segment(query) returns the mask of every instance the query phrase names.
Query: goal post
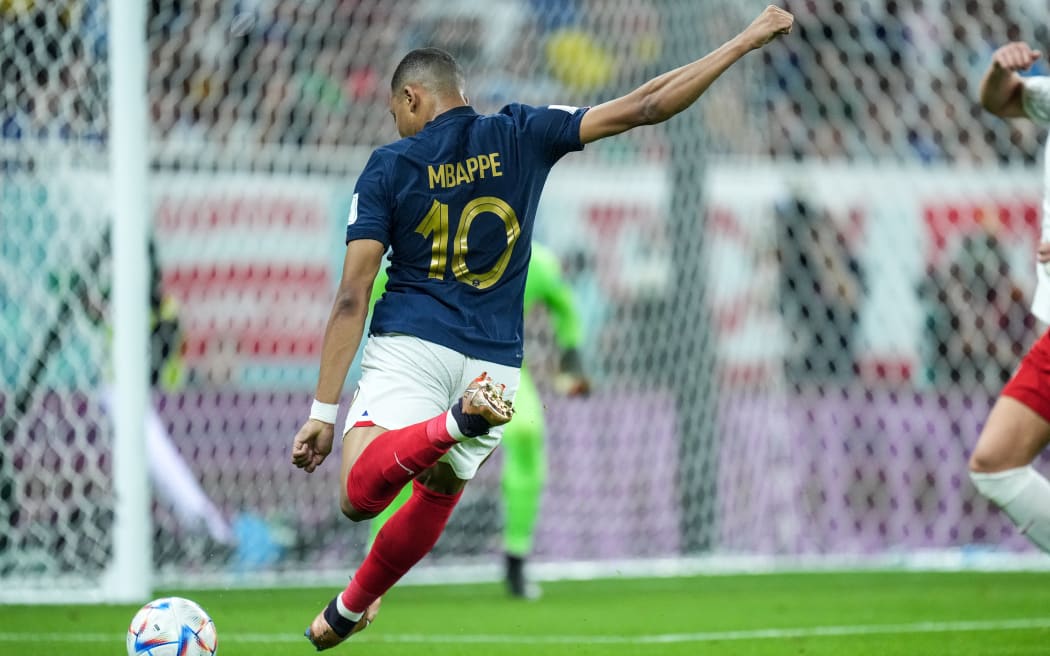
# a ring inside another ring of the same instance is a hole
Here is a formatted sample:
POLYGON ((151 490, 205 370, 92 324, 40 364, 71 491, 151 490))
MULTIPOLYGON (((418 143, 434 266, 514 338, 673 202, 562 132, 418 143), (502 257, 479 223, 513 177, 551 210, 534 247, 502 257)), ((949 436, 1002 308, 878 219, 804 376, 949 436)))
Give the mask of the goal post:
POLYGON ((146 405, 150 402, 149 381, 149 294, 148 235, 152 221, 149 192, 147 67, 148 61, 145 2, 115 1, 110 8, 109 53, 110 75, 110 153, 113 260, 112 275, 114 400, 112 404, 113 428, 112 458, 114 499, 113 550, 102 593, 108 602, 144 602, 151 596, 153 580, 151 499, 146 448, 146 405))

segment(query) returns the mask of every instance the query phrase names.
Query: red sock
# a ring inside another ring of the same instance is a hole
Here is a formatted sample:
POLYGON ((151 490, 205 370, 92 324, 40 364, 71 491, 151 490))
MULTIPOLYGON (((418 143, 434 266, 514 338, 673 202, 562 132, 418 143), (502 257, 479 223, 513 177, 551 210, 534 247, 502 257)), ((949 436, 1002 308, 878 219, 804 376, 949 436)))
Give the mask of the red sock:
POLYGON ((387 507, 405 485, 417 475, 437 462, 458 441, 450 435, 446 426, 446 412, 432 419, 400 429, 385 432, 366 447, 351 468, 347 480, 348 499, 354 508, 363 512, 379 512, 387 507))
POLYGON ((347 587, 341 594, 343 605, 352 612, 364 612, 371 603, 384 594, 413 566, 429 552, 437 541, 448 521, 462 493, 446 494, 433 491, 414 481, 412 495, 402 508, 394 513, 379 532, 371 549, 347 587))

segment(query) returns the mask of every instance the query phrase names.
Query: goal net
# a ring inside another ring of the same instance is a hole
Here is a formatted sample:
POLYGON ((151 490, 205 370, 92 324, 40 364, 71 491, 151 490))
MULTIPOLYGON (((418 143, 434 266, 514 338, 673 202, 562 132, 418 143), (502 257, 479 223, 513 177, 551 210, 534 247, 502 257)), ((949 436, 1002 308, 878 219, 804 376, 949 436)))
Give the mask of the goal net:
MULTIPOLYGON (((1040 216, 1039 131, 983 115, 974 99, 994 45, 1016 38, 1042 43, 1050 13, 1039 3, 853 3, 819 0, 786 4, 798 17, 794 34, 733 66, 695 107, 670 121, 588 146, 554 168, 541 203, 535 237, 556 251, 578 301, 584 336, 581 356, 595 388, 586 398, 563 398, 553 386, 558 358, 543 314, 529 318, 526 355, 544 397, 549 465, 533 555, 539 573, 556 577, 622 571, 676 572, 711 566, 885 562, 933 553, 960 567, 989 553, 1026 551, 1027 543, 969 484, 965 462, 1001 384, 1039 332, 1028 315, 1040 216)), ((322 335, 342 262, 344 228, 354 182, 372 148, 397 138, 387 108, 389 76, 403 52, 430 44, 453 52, 468 74, 468 94, 479 112, 511 103, 593 105, 712 50, 748 23, 766 3, 371 0, 152 0, 147 20, 151 255, 151 402, 144 431, 153 486, 153 555, 160 582, 318 580, 346 576, 364 554, 368 528, 345 521, 338 509, 338 462, 307 475, 290 465, 290 441, 310 408, 322 335)), ((3 429, 0 463, 0 587, 95 586, 113 559, 112 419, 109 365, 111 264, 108 135, 107 18, 105 0, 0 0, 2 57, 0 327, 3 429)), ((502 543, 500 452, 469 487, 438 547, 412 574, 415 579, 494 577, 502 543)), ((355 367, 346 386, 343 414, 354 386, 355 367)))

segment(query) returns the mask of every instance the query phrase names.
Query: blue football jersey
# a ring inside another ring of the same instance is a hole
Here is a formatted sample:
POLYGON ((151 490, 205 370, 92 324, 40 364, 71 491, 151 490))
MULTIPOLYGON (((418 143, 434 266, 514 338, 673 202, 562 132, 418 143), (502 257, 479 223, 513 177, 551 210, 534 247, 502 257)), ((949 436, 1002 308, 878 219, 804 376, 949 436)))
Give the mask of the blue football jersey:
POLYGON ((543 185, 552 166, 566 153, 582 149, 579 126, 586 109, 554 105, 542 108, 512 103, 493 115, 480 115, 467 105, 440 114, 417 134, 374 151, 356 184, 346 232, 346 242, 358 239, 375 239, 390 248, 387 289, 374 308, 369 334, 407 334, 448 347, 468 356, 511 366, 520 366, 523 352, 523 299, 535 217, 543 185))

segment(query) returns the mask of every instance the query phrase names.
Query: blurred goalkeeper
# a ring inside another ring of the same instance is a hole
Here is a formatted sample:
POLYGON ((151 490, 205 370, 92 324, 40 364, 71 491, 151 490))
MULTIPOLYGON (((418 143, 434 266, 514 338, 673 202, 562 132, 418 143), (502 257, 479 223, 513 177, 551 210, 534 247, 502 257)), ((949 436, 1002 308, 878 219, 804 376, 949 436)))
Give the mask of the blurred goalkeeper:
MULTIPOLYGON (((1010 380, 1003 389, 986 422, 970 460, 971 478, 979 492, 998 505, 1030 540, 1044 551, 1050 552, 1050 482, 1032 467, 1032 462, 1050 441, 1050 331, 1033 345, 1010 380)), ((1029 69, 1042 55, 1023 42, 1013 42, 996 49, 980 86, 980 102, 987 111, 1004 118, 1026 118, 1042 125, 1050 125, 1050 78, 1044 76, 1023 78, 1017 73, 1029 69)), ((1030 311, 1043 323, 1050 323, 1050 168, 1045 181, 1041 241, 1038 250, 1037 287, 1030 311)))
MULTIPOLYGON (((509 595, 525 599, 537 599, 540 595, 540 587, 526 577, 526 562, 532 548, 546 474, 545 425, 542 400, 527 367, 522 365, 518 390, 514 398, 515 415, 504 431, 501 443, 504 459, 501 481, 504 510, 505 577, 509 595)), ((557 256, 546 247, 534 241, 528 268, 524 297, 524 312, 527 320, 537 306, 545 307, 551 315, 555 341, 560 352, 560 369, 556 386, 558 392, 571 396, 587 394, 591 385, 584 374, 578 349, 581 338, 581 325, 572 291, 562 277, 557 256)), ((371 528, 373 540, 387 520, 408 500, 412 489, 406 486, 391 505, 372 522, 371 528)), ((377 298, 385 288, 386 275, 384 270, 377 278, 372 298, 377 298)))
POLYGON ((338 402, 349 367, 361 340, 373 285, 385 251, 391 250, 386 292, 376 304, 362 361, 362 377, 343 432, 340 509, 354 522, 373 518, 389 505, 408 482, 413 482, 410 499, 388 520, 350 582, 313 621, 304 633, 318 650, 327 649, 366 627, 378 611, 378 599, 435 545, 468 481, 499 443, 517 387, 522 356, 523 301, 536 207, 549 171, 560 158, 586 144, 643 125, 661 123, 692 105, 716 78, 747 53, 791 30, 792 15, 770 6, 742 32, 706 57, 657 77, 624 96, 591 108, 510 104, 494 115, 480 116, 468 104, 462 71, 450 54, 432 47, 408 52, 393 74, 389 107, 401 140, 375 150, 357 181, 349 212, 343 272, 324 338, 315 400, 310 416, 293 440, 292 462, 310 473, 331 453, 338 402))

